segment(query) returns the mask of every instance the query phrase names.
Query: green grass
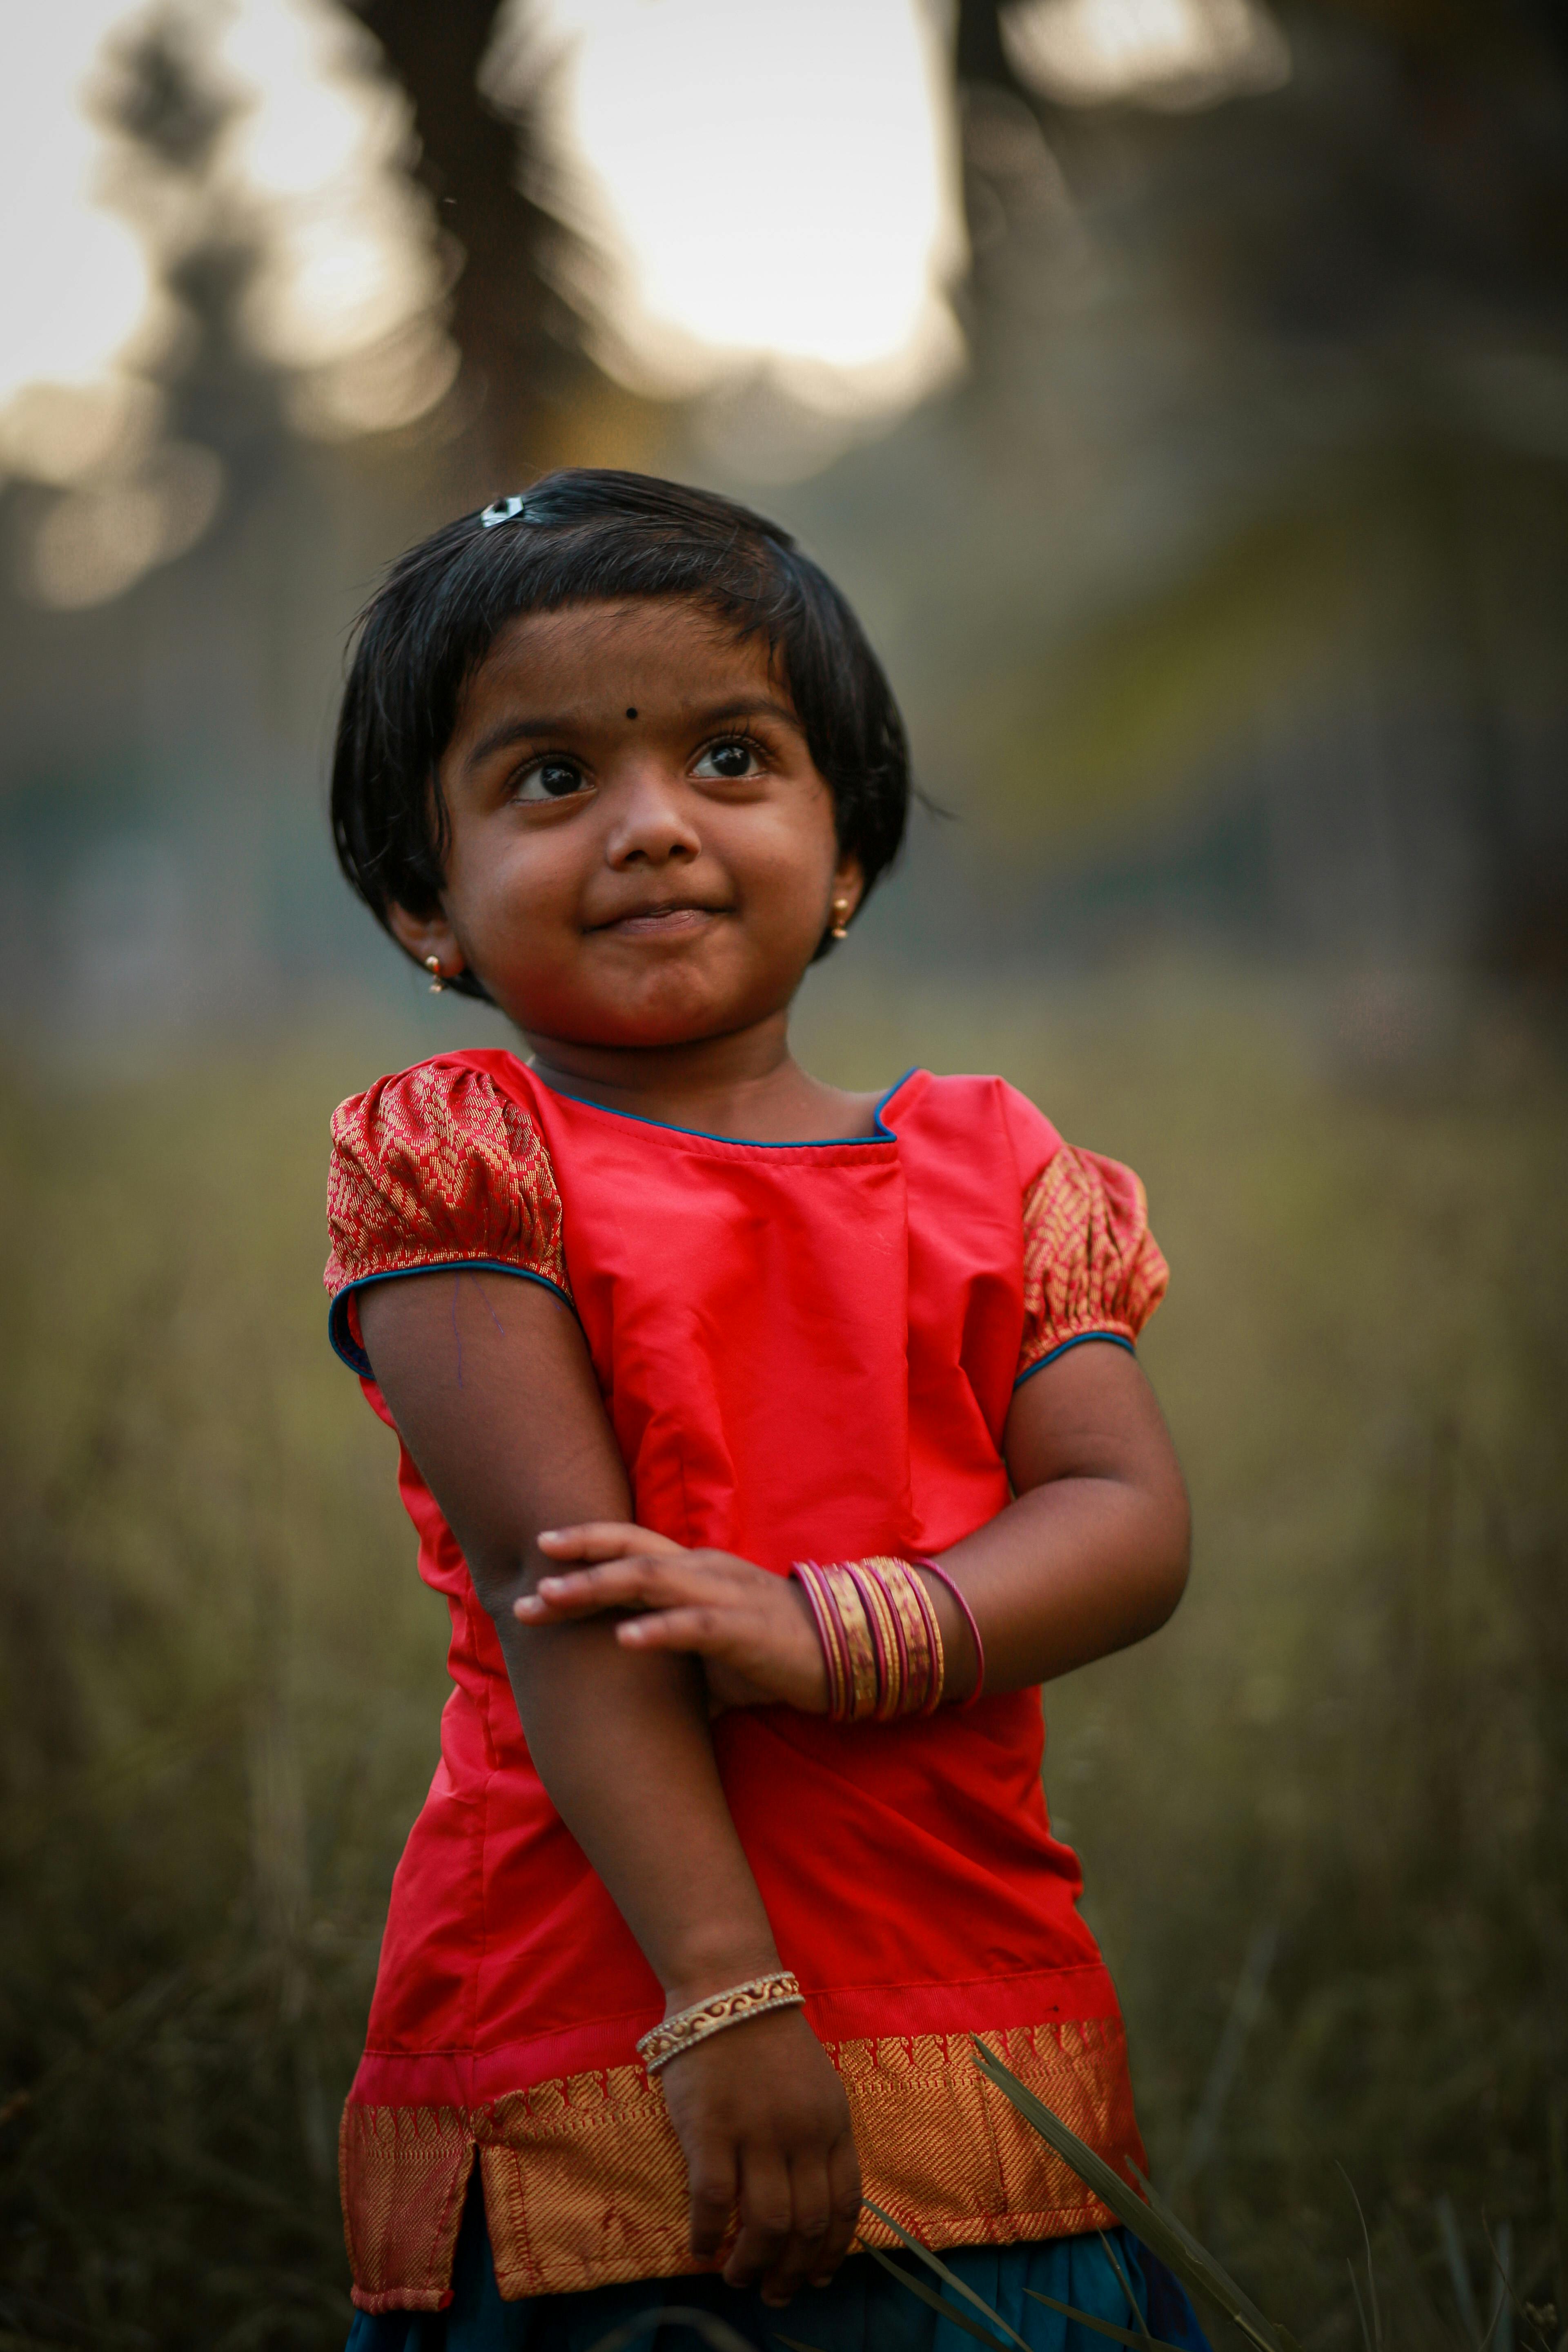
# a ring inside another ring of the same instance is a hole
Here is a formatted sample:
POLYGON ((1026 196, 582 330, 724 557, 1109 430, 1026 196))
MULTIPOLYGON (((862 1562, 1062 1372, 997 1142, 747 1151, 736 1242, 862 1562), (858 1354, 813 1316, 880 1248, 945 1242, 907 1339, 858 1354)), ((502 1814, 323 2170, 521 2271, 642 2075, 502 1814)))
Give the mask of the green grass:
MULTIPOLYGON (((1086 1859, 1089 1911, 1122 1986, 1156 2182, 1247 2293, 1313 2352, 1363 2340, 1345 2262, 1367 2267, 1347 2174, 1366 2210, 1385 2344, 1466 2344, 1465 2295, 1487 2321, 1496 2276, 1487 2238, 1507 2244, 1521 2305, 1567 2312, 1563 2094, 1568 2082, 1568 1475, 1562 1440, 1568 1265, 1561 1207, 1568 1090, 1549 1052, 1506 1005, 1462 1006, 1433 1056, 1368 1069, 1314 991, 1168 970, 1074 993, 1024 974, 1010 987, 879 987, 847 968, 813 980, 802 1040, 824 1074, 884 1085, 910 1063, 1004 1069, 1074 1138, 1141 1168, 1175 1282, 1144 1349, 1190 1470, 1199 1533, 1193 1592, 1164 1636, 1048 1694, 1050 1802, 1086 1859)), ((0 2346, 335 2346, 349 2315, 331 2165, 336 2111, 358 2051, 389 1874, 436 1758, 445 1612, 416 1582, 386 1436, 325 1347, 320 1281, 325 1117, 338 1095, 430 1045, 386 1031, 135 1077, 16 1078, 0 1097, 0 1155, 7 1197, 1 1594, 0 2346)))

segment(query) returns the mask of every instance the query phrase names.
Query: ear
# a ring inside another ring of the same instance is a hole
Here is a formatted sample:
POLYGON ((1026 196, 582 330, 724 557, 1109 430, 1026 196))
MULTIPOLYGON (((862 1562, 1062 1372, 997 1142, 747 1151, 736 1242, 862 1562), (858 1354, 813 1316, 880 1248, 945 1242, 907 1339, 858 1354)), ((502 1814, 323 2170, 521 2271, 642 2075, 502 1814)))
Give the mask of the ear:
POLYGON ((848 901, 846 920, 852 919, 865 894, 864 870, 858 856, 853 853, 841 856, 834 869, 833 879, 833 897, 836 901, 848 901))
POLYGON ((436 959, 441 978, 451 979, 466 968, 466 959, 446 914, 439 907, 419 915, 395 902, 388 907, 387 924, 398 942, 419 965, 426 966, 431 956, 436 959))

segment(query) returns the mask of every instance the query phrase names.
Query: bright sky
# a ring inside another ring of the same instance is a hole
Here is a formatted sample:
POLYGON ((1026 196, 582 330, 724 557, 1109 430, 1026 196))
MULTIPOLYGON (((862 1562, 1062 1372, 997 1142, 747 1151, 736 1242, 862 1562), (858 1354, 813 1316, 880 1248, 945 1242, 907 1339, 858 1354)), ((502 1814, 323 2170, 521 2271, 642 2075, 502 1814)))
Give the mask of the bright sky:
POLYGON ((140 242, 129 226, 94 201, 101 142, 77 103, 77 87, 109 26, 125 13, 123 0, 73 0, 70 6, 39 7, 16 16, 7 31, 7 69, 0 78, 0 404, 22 384, 37 380, 78 383, 91 380, 138 328, 149 304, 153 281, 140 242))
MULTIPOLYGON (((334 437, 410 423, 439 401, 458 366, 441 319, 445 264, 431 205, 407 176, 412 109, 341 0, 63 0, 14 12, 0 92, 0 466, 68 493, 39 529, 36 591, 58 604, 94 602, 190 543, 222 501, 215 456, 166 443, 156 364, 180 325, 165 274, 192 240, 226 226, 261 252, 242 322, 258 355, 283 371, 296 425, 334 437), (182 28, 203 79, 230 107, 216 153, 199 186, 157 172, 92 118, 91 91, 113 41, 157 21, 182 28)), ((595 252, 578 295, 598 357, 628 382, 675 397, 763 381, 834 426, 897 413, 957 371, 963 350, 948 297, 967 264, 951 81, 951 0, 506 0, 486 76, 497 101, 545 100, 548 189, 595 252)), ((1287 70, 1289 54, 1259 0, 1010 0, 1003 26, 1019 72, 1060 99, 1200 102, 1287 70)))
MULTIPOLYGON (((959 345, 944 294, 964 261, 953 143, 933 0, 550 0, 532 15, 532 41, 567 50, 555 133, 576 214, 605 247, 603 354, 639 383, 684 393, 773 357, 801 394, 830 407, 900 406, 955 363, 959 345)), ((439 302, 438 261, 427 211, 401 170, 408 109, 339 0, 185 0, 204 70, 239 103, 213 172, 213 198, 262 235, 265 257, 246 320, 259 352, 282 367, 320 375, 396 338, 439 302)), ((121 0, 74 0, 20 19, 0 89, 0 408, 26 385, 80 386, 70 433, 51 427, 36 398, 0 432, 0 462, 58 479, 82 471, 111 428, 159 311, 161 267, 183 232, 161 205, 116 210, 112 148, 83 101, 105 40, 153 13, 121 0)), ((338 383, 342 430, 400 420, 349 397, 338 383)), ((437 396, 451 373, 434 364, 418 388, 437 396)))
POLYGON ((1175 109, 1206 105, 1227 96, 1275 87, 1288 78, 1291 59, 1283 36, 1259 0, 1013 0, 1002 15, 1002 38, 1019 79, 1060 103, 1086 105, 1129 100, 1175 109))
MULTIPOLYGON (((558 53, 553 127, 569 210, 608 261, 608 295, 600 310, 601 355, 616 371, 656 390, 681 394, 767 363, 801 399, 833 409, 899 407, 953 368, 961 349, 946 296, 966 260, 945 25, 934 0, 520 0, 530 27, 524 54, 558 53)), ((496 81, 507 95, 504 31, 496 81)))

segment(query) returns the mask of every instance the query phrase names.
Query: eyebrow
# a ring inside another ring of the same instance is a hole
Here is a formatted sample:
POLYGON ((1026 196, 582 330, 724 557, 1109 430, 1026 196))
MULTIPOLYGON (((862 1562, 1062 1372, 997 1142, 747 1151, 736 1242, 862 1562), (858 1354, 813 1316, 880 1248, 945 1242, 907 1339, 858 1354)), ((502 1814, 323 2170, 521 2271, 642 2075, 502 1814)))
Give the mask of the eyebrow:
MULTIPOLYGON (((569 735, 584 723, 581 716, 543 716, 502 719, 479 736, 463 761, 464 771, 470 773, 500 750, 532 740, 569 735)), ((771 717, 804 737, 805 730, 797 714, 788 706, 767 697, 751 697, 691 712, 689 723, 697 730, 707 730, 761 716, 771 717)))

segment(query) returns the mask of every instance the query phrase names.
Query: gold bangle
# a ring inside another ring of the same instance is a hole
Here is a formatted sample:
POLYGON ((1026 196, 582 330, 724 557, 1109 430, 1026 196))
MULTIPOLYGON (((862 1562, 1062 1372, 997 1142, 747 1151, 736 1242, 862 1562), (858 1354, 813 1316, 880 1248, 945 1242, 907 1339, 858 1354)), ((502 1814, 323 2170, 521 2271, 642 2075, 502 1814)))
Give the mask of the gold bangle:
POLYGON ((743 1981, 664 2020, 638 2040, 635 2047, 650 2074, 676 2057, 714 2034, 762 2014, 803 2003, 804 1998, 797 1978, 792 1971, 781 1970, 743 1981))
POLYGON ((910 1666, 898 1713, 929 1715, 940 1705, 945 1675, 945 1661, 939 1623, 930 1600, 913 1570, 903 1559, 879 1558, 868 1564, 879 1578, 898 1621, 910 1666))
POLYGON ((844 1719, 854 1723, 875 1717, 879 1696, 877 1655, 870 1620, 856 1580, 846 1564, 822 1565, 820 1570, 844 1635, 848 1668, 847 1710, 844 1719))
POLYGON ((873 1719, 880 1723, 891 1719, 904 1711, 906 1678, 900 1643, 898 1622, 888 1589, 879 1571, 886 1563, 880 1559, 842 1563, 856 1584, 871 1632, 878 1669, 878 1696, 873 1719))

